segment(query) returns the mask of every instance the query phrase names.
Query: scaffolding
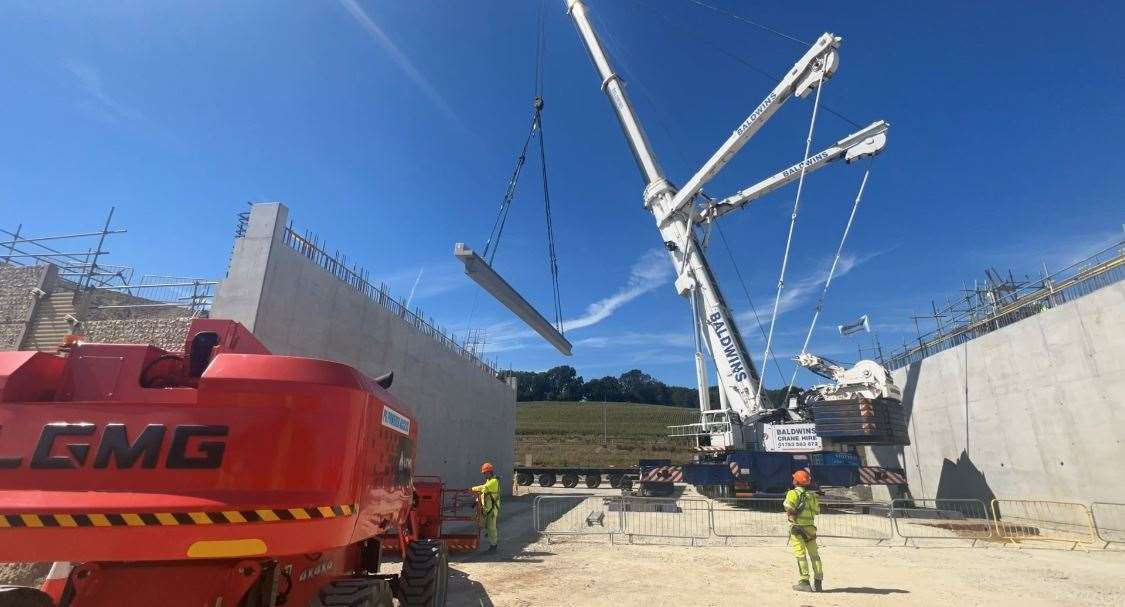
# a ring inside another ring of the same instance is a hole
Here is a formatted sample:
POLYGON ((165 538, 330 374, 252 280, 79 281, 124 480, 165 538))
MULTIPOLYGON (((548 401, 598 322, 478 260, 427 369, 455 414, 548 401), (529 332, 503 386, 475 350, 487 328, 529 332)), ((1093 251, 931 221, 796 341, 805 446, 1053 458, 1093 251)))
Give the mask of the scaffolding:
POLYGON ((913 315, 917 335, 914 343, 904 342, 901 348, 887 357, 886 366, 891 369, 901 368, 934 354, 956 346, 1125 279, 1125 240, 1121 240, 1072 265, 1049 274, 1045 266, 1039 279, 1017 280, 1010 271, 1005 275, 991 268, 985 271, 986 278, 962 289, 962 296, 940 308, 931 301, 931 315, 913 315), (923 334, 920 320, 933 321, 935 328, 923 334))
POLYGON ((23 267, 54 265, 59 279, 56 287, 92 295, 90 310, 140 310, 150 308, 180 308, 186 316, 203 316, 209 312, 217 281, 197 278, 145 275, 136 280, 134 267, 106 263, 105 258, 111 253, 106 248, 108 237, 127 233, 127 229, 111 227, 115 209, 111 207, 100 230, 45 236, 31 236, 21 222, 14 231, 0 228, 0 233, 5 239, 0 242, 0 265, 23 267))

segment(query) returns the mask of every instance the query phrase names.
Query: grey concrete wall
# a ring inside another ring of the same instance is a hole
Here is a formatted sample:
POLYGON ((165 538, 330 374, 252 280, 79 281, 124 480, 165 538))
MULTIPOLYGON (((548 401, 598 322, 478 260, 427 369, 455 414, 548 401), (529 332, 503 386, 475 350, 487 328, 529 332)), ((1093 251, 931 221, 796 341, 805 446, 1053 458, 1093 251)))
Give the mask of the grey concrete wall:
POLYGON ((236 242, 228 275, 217 291, 211 317, 233 319, 246 325, 273 353, 316 357, 349 364, 374 377, 393 370, 396 379, 390 391, 411 407, 421 428, 417 474, 440 474, 450 487, 464 487, 479 483, 479 466, 484 460, 493 462, 506 489, 510 488, 515 424, 515 390, 443 345, 282 243, 282 230, 287 221, 287 210, 280 204, 260 204, 253 206, 247 234, 236 242))
POLYGON ((49 280, 54 274, 52 266, 35 266, 23 267, 3 264, 0 268, 0 350, 17 350, 35 309, 36 297, 32 294, 36 288, 43 289, 45 280, 49 280))
POLYGON ((1125 360, 1125 283, 1118 283, 895 371, 894 380, 903 387, 912 444, 904 449, 876 448, 867 450, 868 462, 904 468, 915 497, 1040 498, 1064 500, 1125 502, 1125 360))

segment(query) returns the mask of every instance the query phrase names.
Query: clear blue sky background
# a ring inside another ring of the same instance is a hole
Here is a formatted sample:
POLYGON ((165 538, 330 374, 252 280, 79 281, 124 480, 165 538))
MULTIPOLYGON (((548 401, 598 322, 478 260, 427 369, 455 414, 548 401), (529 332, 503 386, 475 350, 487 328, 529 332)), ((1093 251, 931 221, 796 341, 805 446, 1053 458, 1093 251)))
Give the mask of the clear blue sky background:
MULTIPOLYGON (((482 247, 530 118, 537 4, 529 1, 296 1, 194 2, 5 2, 1 7, 0 216, 5 227, 45 234, 97 228, 112 204, 128 234, 111 238, 109 261, 152 273, 222 277, 238 212, 250 201, 284 201, 298 226, 314 230, 405 297, 422 269, 413 303, 461 334, 469 326, 488 329, 490 355, 515 368, 540 369, 568 362, 589 378, 638 367, 672 383, 693 383, 688 306, 674 294, 668 263, 649 253, 661 245, 650 216, 640 206, 641 181, 561 0, 547 2, 545 118, 565 317, 596 322, 570 332, 576 355, 568 360, 531 337, 461 274, 450 253, 455 240, 482 247)), ((989 266, 1037 275, 1042 262, 1055 269, 1121 236, 1125 182, 1125 77, 1122 2, 959 2, 781 3, 710 1, 808 41, 829 30, 844 37, 840 70, 824 91, 824 102, 863 124, 882 117, 893 124, 887 152, 876 161, 840 275, 830 296, 812 349, 848 361, 861 341, 836 336, 832 326, 868 312, 885 345, 913 335, 911 315, 952 294, 989 266)), ((682 183, 775 84, 712 48, 716 44, 770 72, 781 73, 803 52, 800 45, 680 0, 590 0, 590 5, 670 177, 682 183)), ((809 177, 775 350, 785 358, 797 351, 861 175, 860 167, 839 165, 809 177)), ((724 229, 760 313, 768 317, 794 191, 791 187, 724 221, 724 229)), ((542 205, 532 162, 522 184, 495 266, 545 310, 550 304, 542 205)), ((800 159, 812 100, 792 100, 707 190, 724 195, 800 159)), ((724 250, 716 245, 710 252, 732 308, 745 320, 748 304, 724 250)), ((835 116, 821 114, 814 146, 817 150, 855 129, 835 116)), ((741 325, 759 363, 763 341, 751 318, 741 325)), ((782 383, 771 367, 768 384, 782 383)))

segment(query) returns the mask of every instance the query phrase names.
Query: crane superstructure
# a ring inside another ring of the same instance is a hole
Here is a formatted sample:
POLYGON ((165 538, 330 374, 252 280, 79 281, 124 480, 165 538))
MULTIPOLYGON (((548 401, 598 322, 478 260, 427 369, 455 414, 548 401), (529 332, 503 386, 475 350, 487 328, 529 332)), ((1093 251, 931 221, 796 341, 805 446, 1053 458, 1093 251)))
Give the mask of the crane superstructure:
POLYGON ((698 204, 704 187, 790 98, 808 96, 836 72, 841 38, 829 33, 822 34, 681 189, 668 181, 625 90, 623 81, 612 65, 589 18, 583 0, 563 0, 601 78, 601 88, 608 97, 645 182, 643 193, 644 206, 653 216, 676 273, 676 291, 691 302, 696 345, 695 361, 701 422, 673 428, 673 436, 692 436, 701 451, 720 451, 745 449, 761 443, 761 420, 776 416, 779 411, 760 388, 760 377, 721 292, 695 229, 840 158, 849 162, 878 154, 885 147, 888 124, 880 120, 836 142, 833 146, 727 198, 698 204), (719 388, 719 407, 711 407, 708 376, 705 366, 704 345, 715 363, 719 388))

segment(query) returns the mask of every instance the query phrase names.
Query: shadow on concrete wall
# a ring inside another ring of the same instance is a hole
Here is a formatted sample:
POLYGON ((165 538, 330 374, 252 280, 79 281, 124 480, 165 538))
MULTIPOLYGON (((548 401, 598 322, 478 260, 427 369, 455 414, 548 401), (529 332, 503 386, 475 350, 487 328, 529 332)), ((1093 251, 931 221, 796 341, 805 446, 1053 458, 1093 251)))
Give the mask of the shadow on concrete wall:
POLYGON ((956 463, 947 459, 943 460, 941 472, 935 494, 936 499, 974 499, 981 500, 987 507, 996 496, 987 481, 984 475, 977 467, 966 452, 962 452, 956 463))

